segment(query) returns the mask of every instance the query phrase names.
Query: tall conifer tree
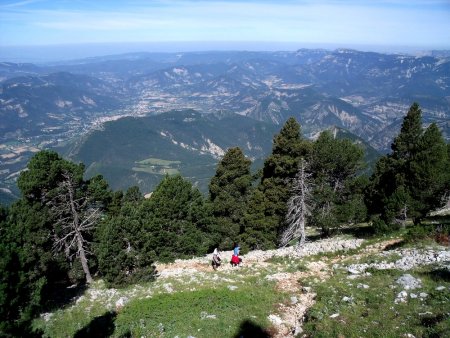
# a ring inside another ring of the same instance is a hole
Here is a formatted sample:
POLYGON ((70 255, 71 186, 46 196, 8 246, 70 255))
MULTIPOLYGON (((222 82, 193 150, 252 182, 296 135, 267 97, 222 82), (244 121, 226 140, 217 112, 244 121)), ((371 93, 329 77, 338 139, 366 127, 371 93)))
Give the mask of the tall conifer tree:
POLYGON ((308 142, 302 139, 300 126, 296 120, 291 117, 286 122, 278 134, 274 136, 273 143, 272 153, 265 161, 261 181, 257 188, 259 191, 254 193, 248 206, 245 221, 244 233, 243 237, 249 246, 264 249, 278 246, 280 236, 285 226, 285 217, 287 210, 287 202, 291 194, 290 187, 290 182, 296 175, 301 158, 307 156, 310 147, 308 142), (262 202, 264 207, 255 205, 262 202), (252 234, 252 236, 245 235, 252 234))
POLYGON ((359 217, 363 203, 361 198, 358 199, 355 189, 352 188, 358 170, 362 169, 364 152, 362 148, 347 139, 336 139, 330 131, 324 131, 314 143, 311 158, 311 171, 313 175, 315 186, 314 196, 315 208, 312 217, 315 224, 322 229, 323 234, 328 235, 331 229, 337 226, 341 223, 352 221, 359 217))
POLYGON ((210 198, 212 205, 213 214, 216 220, 216 231, 219 235, 218 241, 222 248, 231 247, 238 238, 240 233, 245 209, 252 182, 252 177, 250 173, 250 169, 251 161, 246 158, 239 147, 229 149, 218 164, 215 176, 211 180, 209 187, 210 198))
POLYGON ((449 158, 447 147, 441 133, 435 124, 431 124, 425 131, 422 126, 422 113, 418 104, 414 103, 409 110, 403 121, 399 135, 394 140, 392 146, 392 153, 380 159, 377 164, 376 169, 371 178, 371 184, 367 194, 369 205, 373 213, 380 213, 382 217, 388 224, 411 217, 417 221, 432 209, 438 207, 442 197, 449 185, 449 176, 448 172, 449 158))

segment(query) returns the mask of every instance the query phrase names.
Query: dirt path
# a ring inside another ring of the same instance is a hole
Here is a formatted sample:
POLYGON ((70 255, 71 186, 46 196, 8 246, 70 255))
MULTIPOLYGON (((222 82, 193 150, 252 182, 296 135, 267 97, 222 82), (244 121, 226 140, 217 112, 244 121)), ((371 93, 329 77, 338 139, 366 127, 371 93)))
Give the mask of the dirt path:
POLYGON ((291 299, 291 304, 280 304, 277 310, 277 314, 269 316, 275 329, 274 338, 293 338, 303 332, 302 326, 306 313, 310 307, 314 305, 316 294, 312 292, 310 288, 301 286, 301 280, 311 276, 316 277, 322 281, 328 279, 332 274, 332 265, 336 263, 341 263, 350 259, 361 258, 365 256, 376 254, 391 246, 398 244, 402 239, 393 239, 377 243, 366 247, 359 254, 344 256, 339 256, 330 260, 326 259, 316 262, 312 262, 307 265, 308 271, 304 272, 282 273, 269 276, 269 279, 277 280, 277 289, 283 292, 288 292, 292 294, 291 299))
MULTIPOLYGON (((278 304, 275 313, 268 316, 273 326, 273 338, 292 338, 302 332, 302 325, 306 312, 315 302, 316 295, 310 288, 302 286, 301 281, 309 277, 314 277, 323 282, 332 275, 332 265, 338 263, 342 263, 351 259, 359 259, 366 256, 376 254, 399 243, 401 239, 392 239, 370 245, 355 254, 343 254, 331 259, 324 257, 319 261, 308 262, 306 271, 286 272, 279 272, 266 276, 267 279, 275 281, 277 290, 289 294, 290 298, 287 304, 278 304)), ((201 274, 212 277, 216 273, 211 266, 211 258, 209 254, 208 256, 186 260, 177 260, 173 263, 167 264, 158 264, 157 269, 159 273, 159 278, 162 279, 177 276, 201 274)), ((243 256, 243 266, 253 270, 264 269, 269 270, 274 265, 267 260, 272 257, 291 257, 292 252, 280 249, 263 252, 252 252, 243 256)), ((229 261, 232 251, 221 252, 222 264, 218 271, 224 272, 241 269, 230 266, 229 261)), ((293 258, 299 258, 326 251, 329 245, 325 244, 323 251, 313 251, 293 258)), ((341 240, 343 244, 338 244, 345 250, 345 240, 341 240)), ((356 248, 363 244, 361 240, 356 246, 356 248)))

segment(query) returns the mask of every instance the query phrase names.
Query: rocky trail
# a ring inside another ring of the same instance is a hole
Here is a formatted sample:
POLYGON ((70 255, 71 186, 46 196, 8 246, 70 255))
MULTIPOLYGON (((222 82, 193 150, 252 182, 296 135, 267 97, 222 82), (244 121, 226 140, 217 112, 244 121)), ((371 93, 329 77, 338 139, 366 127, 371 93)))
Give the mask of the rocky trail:
MULTIPOLYGON (((243 262, 240 267, 232 267, 229 263, 232 251, 221 252, 222 264, 216 272, 211 267, 212 254, 202 257, 180 260, 167 264, 156 264, 157 276, 155 282, 137 285, 124 289, 106 288, 102 281, 98 281, 73 301, 72 309, 83 308, 88 311, 95 306, 101 306, 106 310, 119 312, 130 300, 150 298, 158 294, 195 291, 204 288, 227 287, 231 292, 248 283, 248 278, 256 276, 275 283, 276 290, 286 295, 287 301, 278 304, 268 318, 272 325, 271 333, 274 338, 295 337, 303 331, 302 326, 307 311, 315 302, 315 290, 307 285, 306 280, 311 280, 322 284, 338 271, 345 271, 349 280, 371 275, 367 269, 395 269, 407 271, 418 266, 438 263, 450 270, 450 251, 448 247, 419 248, 402 248, 400 238, 394 238, 372 242, 361 239, 338 237, 311 242, 307 242, 304 247, 298 250, 294 247, 290 247, 264 251, 258 250, 242 255, 243 262)), ((42 314, 45 321, 51 320, 53 313, 42 314)), ((207 308, 204 313, 209 313, 207 308)))
MULTIPOLYGON (((242 267, 232 267, 228 262, 232 251, 222 252, 223 264, 219 271, 236 271, 245 268, 257 272, 268 268, 270 259, 277 258, 297 259, 304 258, 306 262, 306 271, 289 272, 283 271, 265 275, 266 279, 276 281, 276 289, 290 294, 290 304, 279 304, 276 313, 271 314, 268 318, 275 328, 274 338, 289 337, 294 337, 302 332, 302 323, 308 309, 313 305, 316 294, 308 287, 302 286, 301 281, 306 278, 313 277, 322 282, 331 276, 334 270, 340 268, 347 269, 350 279, 356 278, 370 267, 378 269, 393 269, 408 270, 420 265, 425 265, 439 262, 450 264, 450 250, 418 249, 395 249, 395 247, 402 243, 402 239, 396 238, 382 241, 360 248, 365 240, 333 238, 319 241, 306 243, 304 248, 297 250, 293 247, 264 251, 252 251, 242 256, 243 262, 242 267), (368 256, 379 257, 380 263, 347 264, 347 262, 358 260, 368 256), (343 253, 330 259, 326 255, 317 260, 309 261, 307 257, 335 252, 343 253), (399 259, 392 262, 386 262, 390 257, 394 257, 398 255, 399 259), (350 250, 357 251, 354 254, 350 250)), ((163 279, 172 276, 194 275, 199 273, 206 274, 215 274, 210 265, 212 254, 205 257, 186 260, 178 260, 170 264, 158 265, 159 278, 163 279)))

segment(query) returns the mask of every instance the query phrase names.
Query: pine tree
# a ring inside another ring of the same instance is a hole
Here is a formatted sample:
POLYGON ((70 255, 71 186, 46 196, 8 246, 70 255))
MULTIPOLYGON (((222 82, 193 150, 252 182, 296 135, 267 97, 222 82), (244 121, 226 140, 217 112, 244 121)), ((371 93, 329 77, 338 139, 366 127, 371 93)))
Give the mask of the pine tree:
POLYGON ((210 199, 212 207, 212 211, 216 221, 216 230, 219 235, 219 246, 222 248, 231 248, 234 242, 236 242, 241 231, 242 223, 246 205, 252 182, 252 177, 250 171, 251 161, 246 158, 239 147, 228 149, 222 160, 218 164, 215 175, 211 180, 209 187, 210 199))
POLYGON ((153 279, 155 270, 153 262, 156 257, 156 253, 152 249, 147 247, 147 238, 152 235, 146 232, 142 222, 140 210, 143 204, 143 199, 142 195, 137 187, 130 187, 122 198, 120 210, 112 214, 99 225, 96 235, 97 242, 95 246, 95 253, 98 260, 100 274, 111 286, 125 285, 142 281, 149 281, 153 279))
POLYGON ((274 136, 272 153, 265 161, 260 183, 250 200, 245 217, 244 232, 243 236, 250 247, 257 247, 263 249, 272 248, 278 246, 280 237, 285 227, 285 217, 287 210, 287 202, 291 194, 290 187, 290 183, 297 173, 300 159, 309 153, 310 143, 302 139, 300 130, 300 126, 294 118, 289 118, 278 134, 274 136), (257 205, 262 202, 264 206, 257 205), (248 236, 251 232, 252 236, 248 236))
POLYGON ((83 179, 84 171, 84 164, 75 164, 62 158, 56 153, 52 151, 41 151, 32 158, 27 166, 28 170, 21 173, 18 180, 18 184, 26 201, 40 204, 42 208, 46 208, 53 223, 52 234, 54 251, 64 251, 69 263, 74 264, 74 257, 81 263, 87 282, 92 282, 90 270, 87 257, 91 240, 91 233, 100 216, 100 209, 108 199, 109 190, 105 181, 100 177, 96 177, 89 182, 83 179), (96 200, 97 196, 101 200, 96 200))
POLYGON ((417 201, 417 212, 419 217, 424 216, 429 211, 440 206, 442 197, 445 193, 447 183, 449 179, 449 161, 447 151, 447 146, 440 131, 435 123, 432 123, 425 131, 419 141, 418 149, 412 160, 410 165, 411 175, 410 193, 417 201))
POLYGON ((321 228, 324 235, 329 235, 332 228, 336 227, 340 224, 354 220, 356 214, 361 210, 362 198, 357 198, 351 188, 358 172, 363 166, 363 152, 362 148, 354 144, 349 139, 335 139, 330 131, 324 131, 314 143, 311 158, 311 171, 313 174, 315 189, 313 194, 315 207, 312 219, 312 223, 321 228))
POLYGON ((441 133, 435 124, 431 124, 425 131, 422 127, 422 117, 420 107, 414 102, 405 117, 399 134, 394 140, 392 147, 392 153, 380 159, 377 164, 376 169, 371 178, 371 183, 366 196, 372 213, 379 213, 384 221, 389 224, 404 223, 404 218, 412 218, 417 222, 432 209, 438 207, 449 186, 449 175, 447 170, 449 163, 448 147, 442 137, 441 133))
POLYGON ((21 199, 16 202, 8 209, 6 217, 0 225, 1 229, 0 244, 0 268, 2 272, 0 278, 0 332, 2 336, 32 336, 31 322, 39 313, 47 302, 49 293, 67 272, 68 266, 61 264, 59 259, 52 252, 52 242, 51 238, 52 224, 47 211, 38 203, 34 203, 21 199))
POLYGON ((418 149, 419 143, 423 133, 422 124, 422 111, 417 103, 413 103, 403 121, 399 135, 395 138, 391 146, 393 159, 406 162, 412 158, 418 149))
POLYGON ((194 188, 190 182, 184 179, 179 175, 173 176, 166 176, 153 193, 150 199, 144 201, 141 207, 139 216, 146 234, 145 250, 152 250, 160 261, 167 261, 182 257, 205 254, 211 246, 208 234, 210 224, 208 214, 206 210, 204 198, 197 188, 194 188))

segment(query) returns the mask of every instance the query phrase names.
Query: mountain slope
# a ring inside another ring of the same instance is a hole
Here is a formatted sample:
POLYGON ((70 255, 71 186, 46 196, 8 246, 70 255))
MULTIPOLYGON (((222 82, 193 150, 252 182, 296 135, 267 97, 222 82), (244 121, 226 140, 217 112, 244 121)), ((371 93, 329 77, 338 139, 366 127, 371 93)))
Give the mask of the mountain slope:
POLYGON ((87 136, 85 140, 68 151, 71 158, 85 163, 88 175, 102 173, 114 189, 124 189, 132 185, 139 185, 143 191, 151 191, 161 179, 161 175, 179 173, 188 178, 206 192, 209 180, 214 174, 217 162, 229 147, 240 146, 246 155, 253 159, 264 157, 270 151, 272 138, 278 127, 234 114, 203 114, 190 110, 174 111, 155 116, 136 118, 125 118, 105 124, 103 130, 95 131, 87 136))
POLYGON ((61 129, 62 125, 76 117, 81 118, 91 112, 95 112, 115 109, 121 104, 113 95, 107 84, 100 80, 83 75, 76 75, 68 73, 53 73, 45 76, 27 76, 11 78, 3 81, 0 96, 0 133, 4 134, 18 132, 19 134, 34 135, 44 132, 53 128, 61 129))

